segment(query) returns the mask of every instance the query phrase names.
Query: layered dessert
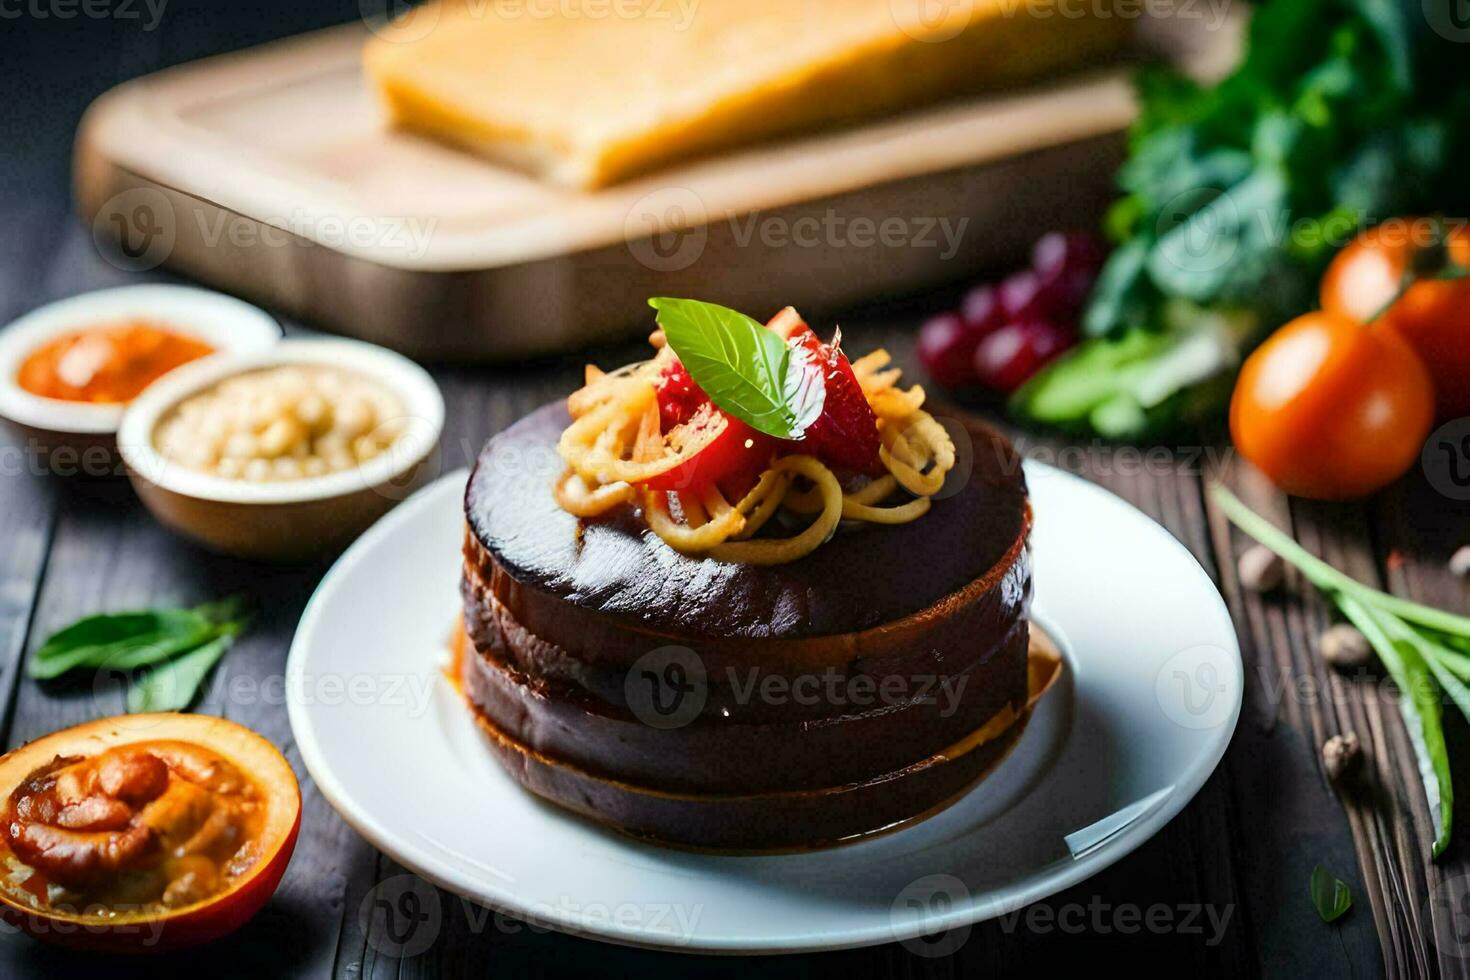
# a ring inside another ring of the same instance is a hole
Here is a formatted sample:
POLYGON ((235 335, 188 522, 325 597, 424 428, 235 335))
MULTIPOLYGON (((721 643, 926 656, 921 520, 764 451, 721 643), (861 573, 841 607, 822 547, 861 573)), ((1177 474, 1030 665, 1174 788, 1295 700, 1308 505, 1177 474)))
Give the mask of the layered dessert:
POLYGON ((726 308, 683 300, 661 300, 652 358, 609 373, 589 368, 587 385, 562 403, 545 406, 489 441, 467 488, 463 581, 465 640, 455 668, 465 694, 505 768, 532 793, 629 834, 674 844, 730 851, 818 847, 889 829, 938 810, 986 775, 1019 737, 1034 702, 1055 674, 1059 661, 1030 652, 1028 535, 1031 518, 1020 460, 1003 435, 979 423, 943 425, 925 410, 922 388, 904 388, 883 350, 850 361, 836 336, 825 342, 789 308, 764 325, 726 308))
POLYGON ((604 186, 675 160, 1038 76, 1085 61, 1120 44, 1132 21, 1105 6, 1080 5, 1063 15, 1047 0, 746 0, 619 0, 618 4, 511 0, 438 0, 377 31, 364 53, 364 68, 394 125, 457 144, 555 183, 584 189, 604 186))

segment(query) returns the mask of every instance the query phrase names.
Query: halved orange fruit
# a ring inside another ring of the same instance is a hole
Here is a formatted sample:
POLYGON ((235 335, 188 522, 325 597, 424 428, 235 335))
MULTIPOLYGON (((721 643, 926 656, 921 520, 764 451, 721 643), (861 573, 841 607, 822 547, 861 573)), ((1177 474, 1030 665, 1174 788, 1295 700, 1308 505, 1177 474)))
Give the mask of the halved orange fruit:
POLYGON ((116 953, 160 952, 212 941, 238 928, 258 912, 278 887, 298 837, 301 815, 300 788, 291 766, 269 741, 232 721, 204 715, 157 713, 103 718, 41 737, 0 757, 0 802, 5 816, 0 831, 0 918, 38 938, 69 947, 116 953))

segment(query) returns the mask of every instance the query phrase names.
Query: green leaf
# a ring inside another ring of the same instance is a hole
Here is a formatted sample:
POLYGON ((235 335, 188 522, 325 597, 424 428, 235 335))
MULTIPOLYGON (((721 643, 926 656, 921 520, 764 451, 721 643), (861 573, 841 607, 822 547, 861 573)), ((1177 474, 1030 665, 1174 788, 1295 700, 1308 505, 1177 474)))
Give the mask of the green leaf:
POLYGON ((130 713, 183 710, 193 701, 205 677, 234 642, 234 633, 227 633, 186 654, 165 664, 155 667, 130 687, 127 697, 127 706, 130 713))
POLYGON ((716 406, 762 432, 780 439, 800 439, 821 413, 825 398, 822 372, 812 369, 806 348, 794 348, 762 324, 741 313, 715 304, 686 299, 656 298, 649 301, 668 342, 692 378, 716 406))
MULTIPOLYGON (((1242 321, 1238 315, 1192 308, 1184 315, 1190 323, 1161 333, 1135 328, 1116 338, 1091 338, 1044 369, 1013 396, 1011 410, 1036 422, 1073 429, 1081 423, 1110 438, 1137 438, 1161 428, 1179 412, 1183 393, 1204 390, 1201 386, 1212 379, 1229 380, 1240 359, 1242 336, 1255 328, 1252 322, 1242 321)), ((1181 315, 1168 308, 1160 312, 1168 319, 1181 315)))
POLYGON ((51 635, 34 654, 37 659, 46 659, 82 647, 106 645, 167 633, 177 633, 197 628, 204 620, 192 610, 166 609, 92 615, 84 618, 51 635))
POLYGON ((88 617, 50 637, 34 655, 27 670, 31 677, 42 680, 55 678, 72 669, 109 667, 127 669, 159 661, 196 646, 210 638, 215 628, 208 619, 190 610, 159 610, 88 617))
MULTIPOLYGON (((1412 48, 1404 4, 1397 0, 1353 0, 1353 5, 1370 25, 1391 68, 1393 79, 1398 86, 1406 90, 1412 86, 1411 70, 1412 48)), ((1414 9, 1415 16, 1420 12, 1414 9)))
POLYGON ((248 604, 248 599, 243 595, 237 594, 220 600, 195 606, 191 611, 211 622, 217 624, 236 622, 243 622, 248 604))
POLYGON ((1323 923, 1330 923, 1338 919, 1350 909, 1352 904, 1352 896, 1348 885, 1334 876, 1319 864, 1314 869, 1311 876, 1310 889, 1312 901, 1323 923))

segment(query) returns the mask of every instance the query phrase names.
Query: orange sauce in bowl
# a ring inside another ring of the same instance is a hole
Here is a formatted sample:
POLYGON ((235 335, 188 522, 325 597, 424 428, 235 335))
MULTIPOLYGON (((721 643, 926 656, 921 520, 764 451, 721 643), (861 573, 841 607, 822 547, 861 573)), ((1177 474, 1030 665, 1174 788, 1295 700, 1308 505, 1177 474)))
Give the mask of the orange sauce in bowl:
POLYGON ((214 352, 214 347, 197 339, 141 320, 93 326, 58 336, 34 349, 23 361, 15 379, 22 389, 38 396, 69 401, 103 404, 121 404, 131 401, 151 383, 173 369, 214 352))

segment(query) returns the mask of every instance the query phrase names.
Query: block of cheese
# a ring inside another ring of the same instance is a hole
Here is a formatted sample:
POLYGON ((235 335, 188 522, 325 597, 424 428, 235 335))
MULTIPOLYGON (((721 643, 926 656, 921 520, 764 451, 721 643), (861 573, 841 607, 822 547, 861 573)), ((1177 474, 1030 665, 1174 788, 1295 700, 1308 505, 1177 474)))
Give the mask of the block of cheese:
POLYGON ((1118 46, 1131 23, 1105 3, 1065 5, 1050 0, 658 0, 438 0, 379 30, 365 49, 365 69, 395 125, 457 144, 561 185, 584 188, 603 186, 680 159, 1056 72, 1118 46))

